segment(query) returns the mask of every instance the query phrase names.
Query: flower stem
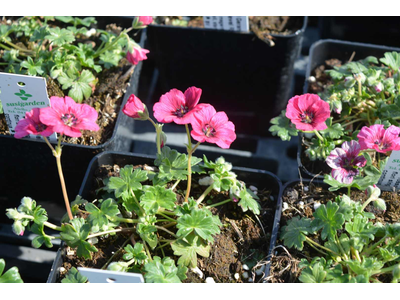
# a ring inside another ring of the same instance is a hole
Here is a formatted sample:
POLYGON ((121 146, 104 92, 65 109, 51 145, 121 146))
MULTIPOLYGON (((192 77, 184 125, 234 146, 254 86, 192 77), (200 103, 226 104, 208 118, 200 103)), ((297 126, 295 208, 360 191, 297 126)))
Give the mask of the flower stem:
POLYGON ((192 150, 192 146, 190 133, 189 129, 188 124, 185 124, 185 126, 188 138, 188 149, 187 147, 188 153, 188 164, 187 171, 188 169, 187 187, 185 197, 185 202, 188 202, 191 186, 191 164, 192 150))
POLYGON ((371 197, 366 200, 368 201, 365 201, 363 205, 361 210, 363 211, 369 203, 375 200, 377 198, 373 197, 371 197))
POLYGON ((169 220, 169 221, 176 222, 176 220, 169 217, 163 213, 161 212, 157 212, 157 214, 158 214, 169 220))
POLYGON ((96 234, 88 235, 89 236, 85 239, 88 239, 99 236, 104 235, 110 233, 114 233, 128 231, 132 231, 136 229, 133 227, 131 228, 121 228, 107 231, 95 233, 96 234))
POLYGON ((356 122, 363 121, 365 121, 365 119, 359 118, 361 119, 357 119, 350 122, 342 125, 343 128, 347 127, 347 126, 352 124, 356 122))
POLYGON ((159 226, 155 225, 156 228, 160 230, 162 230, 175 237, 176 239, 177 237, 177 235, 161 226, 159 226))
POLYGON ((157 124, 150 118, 147 119, 152 123, 155 128, 156 132, 156 139, 157 153, 160 154, 161 154, 161 139, 162 125, 158 124, 157 124))
POLYGON ((73 218, 67 192, 65 181, 62 169, 61 158, 62 151, 61 144, 62 135, 59 136, 58 144, 56 148, 53 152, 53 154, 56 158, 57 167, 59 175, 62 191, 65 204, 68 215, 70 220, 74 219, 73 218))
POLYGON ((228 199, 223 201, 222 201, 218 203, 206 206, 206 208, 209 208, 218 206, 222 205, 226 203, 232 202, 232 199, 228 199))
POLYGON ((207 187, 207 188, 203 193, 197 200, 198 201, 196 201, 198 205, 203 201, 206 196, 210 193, 213 188, 213 184, 211 184, 211 185, 207 187))
POLYGON ((336 256, 340 256, 340 255, 332 250, 321 245, 315 242, 311 239, 309 237, 305 236, 306 240, 309 244, 312 244, 319 247, 324 250, 329 252, 335 255, 336 256))
POLYGON ((313 131, 318 138, 318 139, 324 143, 325 141, 325 139, 321 136, 317 130, 315 130, 313 131))
POLYGON ((107 216, 107 217, 110 221, 114 221, 128 223, 135 224, 133 223, 137 223, 140 221, 137 219, 132 219, 124 218, 116 216, 112 217, 107 216))

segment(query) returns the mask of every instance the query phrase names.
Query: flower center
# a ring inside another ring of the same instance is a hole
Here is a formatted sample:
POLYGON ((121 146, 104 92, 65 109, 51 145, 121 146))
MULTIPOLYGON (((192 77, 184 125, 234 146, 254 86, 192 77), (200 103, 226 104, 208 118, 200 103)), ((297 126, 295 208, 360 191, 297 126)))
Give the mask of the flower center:
POLYGON ((35 124, 34 126, 37 132, 41 132, 43 131, 48 127, 44 124, 40 123, 41 124, 35 124))
POLYGON ((64 123, 66 125, 71 127, 72 126, 76 125, 77 121, 77 119, 74 114, 70 113, 72 114, 63 114, 61 118, 61 119, 64 123))
POLYGON ((214 128, 208 124, 203 128, 203 133, 208 137, 214 137, 214 136, 216 132, 214 128))
POLYGON ((309 124, 313 122, 314 115, 315 114, 306 110, 302 113, 300 113, 300 118, 302 123, 306 123, 309 124))
POLYGON ((373 143, 376 145, 378 145, 378 147, 380 150, 384 150, 388 148, 389 148, 390 145, 380 140, 377 140, 373 143))
POLYGON ((189 113, 189 108, 186 106, 181 105, 181 107, 177 109, 174 113, 174 114, 180 118, 184 116, 188 111, 189 113))

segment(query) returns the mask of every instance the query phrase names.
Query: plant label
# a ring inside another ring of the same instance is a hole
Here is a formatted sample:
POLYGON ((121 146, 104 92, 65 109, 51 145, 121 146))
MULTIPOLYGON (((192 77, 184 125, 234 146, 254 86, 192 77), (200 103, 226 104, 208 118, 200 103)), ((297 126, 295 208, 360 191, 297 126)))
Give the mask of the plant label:
POLYGON ((383 190, 391 190, 396 189, 396 190, 400 189, 400 151, 392 151, 387 163, 377 184, 380 189, 383 190))
MULTIPOLYGON (((5 117, 8 126, 11 134, 15 134, 15 128, 19 120, 23 119, 25 117, 25 113, 30 111, 34 108, 41 108, 50 106, 50 101, 47 92, 45 78, 32 76, 7 73, 0 73, 0 100, 2 104, 5 117)), ((58 140, 55 133, 48 138, 53 141, 58 140)), ((41 136, 30 135, 29 138, 34 139, 42 139, 41 136)))
POLYGON ((82 275, 87 277, 90 283, 144 283, 144 279, 142 274, 136 273, 120 272, 104 270, 78 267, 78 270, 82 275))
POLYGON ((242 32, 248 32, 249 30, 249 21, 247 16, 204 16, 203 19, 205 28, 222 30, 242 32))

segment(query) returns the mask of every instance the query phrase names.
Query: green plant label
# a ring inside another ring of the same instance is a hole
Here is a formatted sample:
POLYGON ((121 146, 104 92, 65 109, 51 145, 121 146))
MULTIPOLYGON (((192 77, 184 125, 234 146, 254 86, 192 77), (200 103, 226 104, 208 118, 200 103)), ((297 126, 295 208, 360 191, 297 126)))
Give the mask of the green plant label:
POLYGON ((248 32, 249 30, 249 21, 247 16, 204 16, 203 19, 205 28, 222 30, 242 32, 248 32))
POLYGON ((398 189, 400 189, 400 151, 392 151, 391 155, 390 156, 379 180, 377 184, 380 189, 383 190, 392 190, 393 188, 398 189))
MULTIPOLYGON (((41 108, 50 106, 50 101, 47 92, 45 79, 42 77, 5 73, 0 73, 0 98, 3 108, 4 115, 11 134, 15 134, 15 128, 19 121, 25 117, 25 113, 30 111, 34 108, 41 108)), ((26 138, 39 139, 42 137, 32 135, 26 138)), ((56 135, 54 134, 49 138, 52 140, 56 140, 56 135)))

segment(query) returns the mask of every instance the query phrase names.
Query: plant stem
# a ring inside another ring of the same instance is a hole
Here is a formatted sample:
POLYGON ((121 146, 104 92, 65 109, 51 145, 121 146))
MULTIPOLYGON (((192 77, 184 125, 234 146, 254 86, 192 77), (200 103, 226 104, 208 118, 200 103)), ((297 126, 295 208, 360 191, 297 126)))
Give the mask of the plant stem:
POLYGON ((130 223, 132 224, 137 223, 140 221, 137 219, 132 219, 124 218, 116 216, 112 217, 107 216, 108 219, 112 221, 122 222, 126 223, 130 223))
POLYGON ((377 199, 373 198, 375 197, 371 197, 366 200, 368 201, 365 201, 363 205, 361 210, 364 210, 369 203, 377 199))
POLYGON ((335 255, 336 256, 340 256, 340 255, 332 250, 321 245, 315 242, 311 239, 309 237, 305 236, 307 242, 319 247, 324 250, 329 252, 335 255))
POLYGON ((373 250, 383 242, 384 242, 387 237, 386 235, 383 237, 377 242, 372 245, 368 248, 363 251, 362 254, 364 255, 368 255, 366 256, 370 255, 373 250))
POLYGON ((121 252, 130 239, 128 238, 121 246, 110 258, 103 266, 101 269, 103 270, 107 268, 108 265, 113 259, 117 254, 121 252))
POLYGON ((156 139, 157 153, 160 154, 161 154, 161 139, 162 125, 158 124, 156 124, 149 116, 148 120, 152 123, 155 128, 156 132, 156 139))
POLYGON ((347 126, 352 124, 356 122, 363 121, 365 121, 365 119, 359 118, 361 119, 357 119, 350 122, 342 125, 343 128, 347 127, 347 126))
POLYGON ((156 228, 160 230, 162 230, 175 237, 176 239, 177 237, 177 235, 161 226, 159 226, 155 225, 156 228))
POLYGON ((325 143, 325 139, 321 136, 317 130, 315 130, 313 131, 318 138, 318 139, 324 143, 325 143))
POLYGON ((344 260, 348 260, 348 257, 343 248, 338 237, 336 231, 335 233, 335 241, 339 249, 343 255, 343 257, 346 259, 344 260))
MULTIPOLYGON (((42 224, 45 226, 51 229, 59 231, 63 230, 61 228, 61 227, 46 221, 42 224)), ((24 215, 24 218, 31 220, 34 220, 34 217, 30 215, 24 215)))
POLYGON ((348 186, 348 197, 350 197, 351 193, 351 186, 348 186))
POLYGON ((169 189, 173 191, 174 191, 174 190, 181 180, 177 180, 174 185, 169 189))
POLYGON ((187 187, 185 197, 185 201, 187 204, 189 196, 191 187, 191 172, 192 174, 191 167, 192 148, 192 146, 191 139, 188 124, 185 124, 185 126, 188 138, 188 149, 187 147, 188 153, 188 164, 187 171, 188 169, 187 187))
POLYGON ((99 236, 104 235, 110 233, 114 233, 128 231, 132 231, 136 229, 134 227, 130 227, 128 228, 122 228, 106 231, 93 234, 88 236, 86 239, 88 239, 99 236))
POLYGON ((207 188, 197 200, 198 201, 196 201, 198 205, 203 201, 206 196, 210 193, 213 188, 213 184, 211 184, 211 185, 207 187, 207 188))
POLYGON ((60 135, 58 140, 58 144, 56 148, 53 152, 53 154, 56 158, 57 167, 59 175, 62 191, 65 204, 68 215, 70 220, 74 219, 73 218, 67 192, 65 181, 62 169, 61 158, 62 151, 61 144, 62 135, 60 135))
POLYGON ((218 203, 207 206, 205 207, 208 208, 214 207, 222 205, 226 203, 232 202, 232 199, 229 199, 222 201, 218 203))
POLYGON ((176 220, 172 218, 169 217, 161 212, 158 212, 156 213, 162 216, 168 220, 174 222, 176 222, 176 220))
POLYGON ((145 248, 147 255, 152 262, 152 259, 149 249, 148 249, 146 241, 143 240, 143 244, 145 248))
POLYGON ((145 216, 146 215, 144 210, 141 206, 134 193, 132 189, 130 189, 130 193, 132 194, 134 200, 138 206, 143 216, 145 216))

